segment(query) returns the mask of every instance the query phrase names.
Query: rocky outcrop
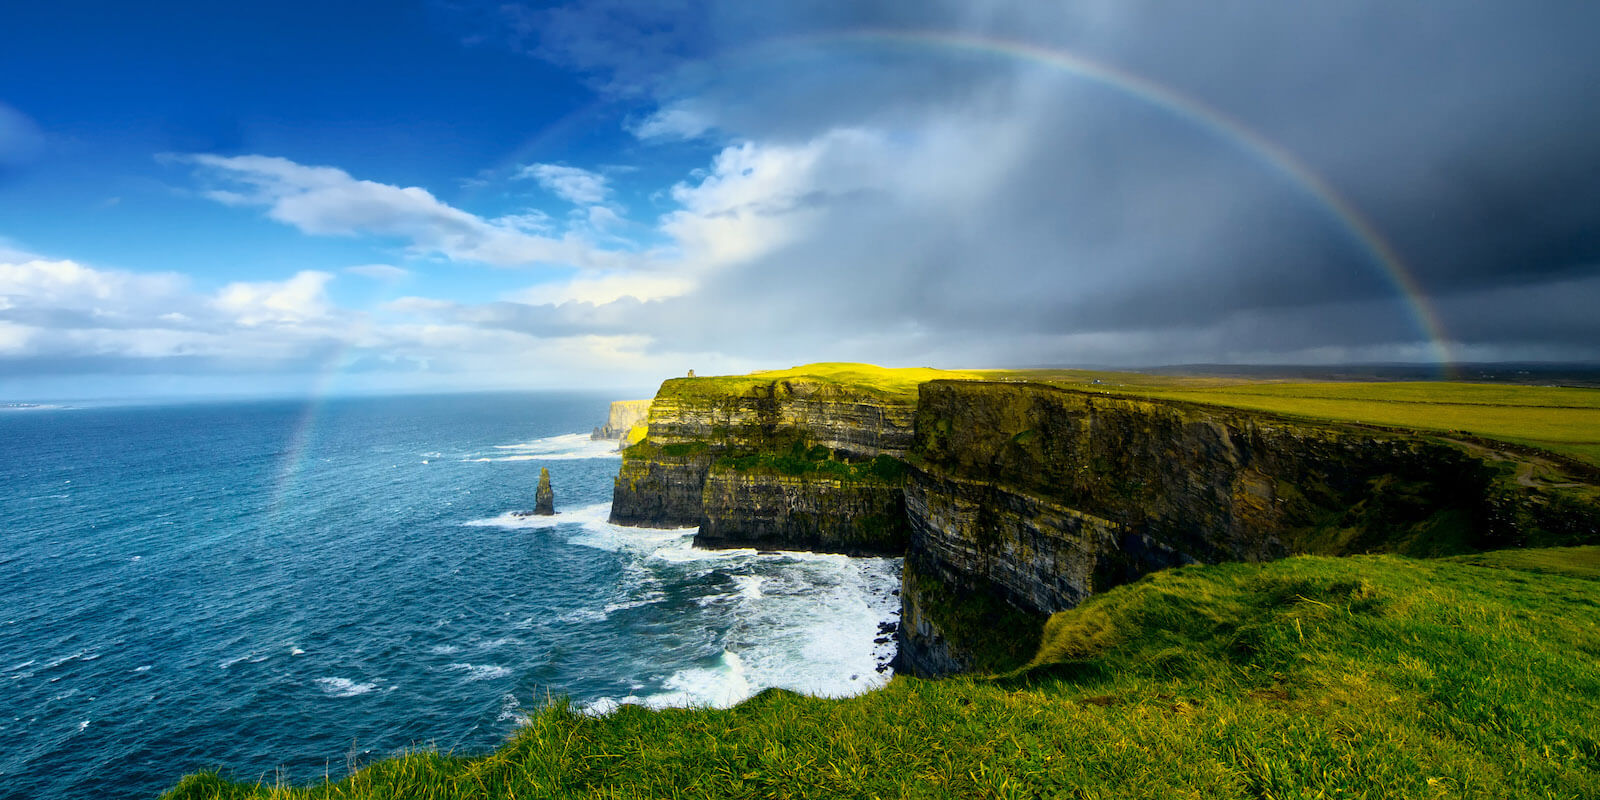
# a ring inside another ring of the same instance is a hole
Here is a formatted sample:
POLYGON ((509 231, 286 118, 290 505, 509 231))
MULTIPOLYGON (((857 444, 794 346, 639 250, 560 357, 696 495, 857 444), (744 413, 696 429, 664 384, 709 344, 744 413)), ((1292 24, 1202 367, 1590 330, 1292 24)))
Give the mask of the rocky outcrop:
POLYGON ((903 551, 907 536, 901 489, 904 478, 900 460, 913 440, 914 398, 811 378, 685 378, 666 381, 650 407, 646 440, 627 449, 614 488, 611 522, 651 527, 701 527, 696 543, 705 547, 750 546, 857 553, 903 551))
POLYGON ((606 425, 594 428, 591 437, 594 441, 607 439, 616 440, 623 439, 634 426, 645 422, 652 400, 629 400, 611 402, 606 425))
POLYGON ((554 496, 548 468, 541 467, 540 474, 536 490, 534 514, 547 516, 555 514, 554 505, 554 496))

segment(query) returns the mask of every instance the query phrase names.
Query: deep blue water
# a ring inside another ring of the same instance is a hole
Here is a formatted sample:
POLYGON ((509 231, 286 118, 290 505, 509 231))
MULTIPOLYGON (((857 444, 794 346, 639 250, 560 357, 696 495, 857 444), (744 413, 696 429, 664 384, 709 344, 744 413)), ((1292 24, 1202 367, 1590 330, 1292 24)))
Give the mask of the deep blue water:
POLYGON ((837 696, 879 685, 876 627, 894 614, 895 560, 692 550, 689 531, 648 531, 605 524, 617 456, 582 433, 604 420, 608 397, 547 393, 0 412, 0 797, 150 797, 197 768, 220 768, 241 778, 307 782, 409 747, 480 753, 503 742, 529 708, 560 694, 602 713, 619 701, 667 705, 732 703, 768 685, 837 696), (540 466, 551 469, 559 516, 526 519, 540 466))

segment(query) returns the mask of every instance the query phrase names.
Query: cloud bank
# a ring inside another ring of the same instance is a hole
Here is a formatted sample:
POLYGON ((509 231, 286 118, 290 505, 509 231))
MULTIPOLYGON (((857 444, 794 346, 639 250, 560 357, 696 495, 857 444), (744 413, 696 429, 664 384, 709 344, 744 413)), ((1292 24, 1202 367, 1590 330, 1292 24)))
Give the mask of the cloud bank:
POLYGON ((0 354, 16 363, 45 358, 227 358, 264 366, 360 354, 376 367, 504 374, 508 367, 646 376, 847 359, 946 366, 1430 361, 1444 349, 1456 360, 1597 360, 1600 350, 1600 108, 1600 65, 1588 40, 1600 24, 1600 5, 1460 2, 1441 15, 1435 3, 1364 0, 1306 5, 1259 2, 1183 5, 1143 0, 762 4, 583 0, 552 5, 486 4, 487 38, 585 75, 599 96, 632 110, 622 123, 634 140, 600 163, 530 163, 502 174, 503 190, 552 196, 571 211, 480 214, 446 202, 424 187, 392 185, 271 155, 182 155, 202 196, 316 236, 396 242, 406 258, 348 268, 357 277, 393 285, 435 270, 514 269, 527 284, 486 303, 423 293, 356 310, 333 301, 329 270, 197 291, 180 275, 123 273, 37 257, 0 264, 0 354), (611 168, 699 154, 661 186, 611 168), (1338 205, 1356 210, 1400 257, 1402 277, 1338 205), (1321 184, 1287 171, 1259 143, 1268 142, 1321 184))

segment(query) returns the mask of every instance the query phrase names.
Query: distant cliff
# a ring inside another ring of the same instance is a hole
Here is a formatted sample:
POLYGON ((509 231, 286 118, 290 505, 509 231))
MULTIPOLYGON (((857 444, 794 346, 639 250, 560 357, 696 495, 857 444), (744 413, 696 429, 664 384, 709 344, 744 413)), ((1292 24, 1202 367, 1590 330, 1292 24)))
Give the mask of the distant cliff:
POLYGON ((604 426, 596 427, 590 437, 595 440, 610 439, 624 439, 635 426, 645 422, 652 400, 628 400, 626 401, 616 401, 611 403, 607 422, 604 426))
POLYGON ((803 378, 683 378, 665 381, 649 410, 647 438, 627 449, 615 483, 611 519, 614 523, 652 527, 701 527, 696 542, 702 546, 753 546, 855 553, 901 553, 905 548, 907 527, 903 507, 903 457, 913 438, 915 395, 877 392, 829 381, 803 378))
POLYGON ((1570 544, 1599 540, 1600 510, 1592 493, 1554 494, 1509 480, 1508 468, 1470 447, 1425 435, 1174 401, 1140 399, 1024 382, 934 379, 910 390, 887 391, 867 380, 789 374, 779 377, 675 379, 664 383, 650 411, 647 438, 627 450, 615 484, 612 521, 623 524, 700 527, 697 545, 905 554, 899 669, 925 675, 1004 665, 1003 646, 1036 633, 1046 615, 1155 570, 1190 563, 1384 551, 1431 555, 1528 544, 1570 544))

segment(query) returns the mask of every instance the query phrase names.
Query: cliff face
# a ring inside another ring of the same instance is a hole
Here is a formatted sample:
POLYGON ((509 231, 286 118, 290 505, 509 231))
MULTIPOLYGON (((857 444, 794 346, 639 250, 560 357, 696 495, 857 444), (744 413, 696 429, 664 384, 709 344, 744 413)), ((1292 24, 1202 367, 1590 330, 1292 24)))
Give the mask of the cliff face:
POLYGON ((981 574, 1006 589, 1016 604, 1048 612, 1072 606, 1088 594, 1155 569, 1194 561, 1263 560, 1295 553, 1339 553, 1399 549, 1421 552, 1485 544, 1494 473, 1481 461, 1453 447, 1406 434, 1300 422, 1213 407, 1105 396, 1030 384, 933 382, 923 387, 908 504, 922 551, 964 573, 981 574))
POLYGON ((716 466, 709 472, 702 494, 702 514, 695 544, 704 547, 748 547, 862 554, 900 555, 905 551, 908 539, 902 480, 844 477, 822 471, 789 475, 773 470, 742 470, 729 466, 716 466))
MULTIPOLYGON (((1018 610, 1041 616, 1074 606, 1089 595, 1158 569, 1194 562, 1271 559, 1294 553, 1338 554, 1373 550, 1450 550, 1487 544, 1496 534, 1489 524, 1494 474, 1484 463, 1454 448, 1413 436, 1349 427, 1325 426, 1212 407, 1105 396, 1029 384, 934 382, 922 386, 906 500, 911 536, 908 565, 960 592, 997 596, 1018 610)), ((949 630, 924 636, 927 626, 903 625, 901 643, 904 665, 920 672, 966 666, 949 630)), ((920 605, 914 589, 906 594, 906 609, 920 605)))
POLYGON ((752 378, 682 378, 665 381, 650 408, 648 437, 657 444, 699 443, 721 453, 765 452, 786 449, 796 442, 825 447, 843 458, 868 458, 881 454, 902 455, 912 444, 916 397, 882 394, 821 380, 798 378, 768 380, 752 378))
POLYGON ((907 538, 900 461, 913 438, 914 399, 811 379, 684 378, 666 381, 649 409, 647 439, 627 449, 614 488, 612 522, 651 527, 701 526, 696 542, 702 546, 752 546, 854 553, 902 552, 907 538))
POLYGON ((609 410, 608 418, 605 425, 594 430, 591 439, 623 439, 633 427, 646 421, 652 401, 647 400, 612 401, 609 410))
POLYGON ((897 668, 918 675, 1007 668, 1030 655, 1045 616, 1152 571, 1195 562, 1260 561, 1300 553, 1333 554, 1386 551, 1425 555, 1531 544, 1577 544, 1596 540, 1600 508, 1583 493, 1558 495, 1515 485, 1505 464, 1486 461, 1482 453, 1427 436, 1174 401, 1143 400, 1026 383, 964 380, 921 383, 917 398, 822 380, 748 378, 676 379, 665 383, 650 411, 648 438, 626 451, 614 490, 613 522, 651 526, 700 526, 697 545, 906 554, 897 668))
POLYGON ((623 451, 623 459, 614 486, 610 522, 617 524, 662 528, 688 527, 698 524, 702 514, 702 494, 714 455, 706 445, 690 442, 677 442, 664 446, 647 439, 623 451))

